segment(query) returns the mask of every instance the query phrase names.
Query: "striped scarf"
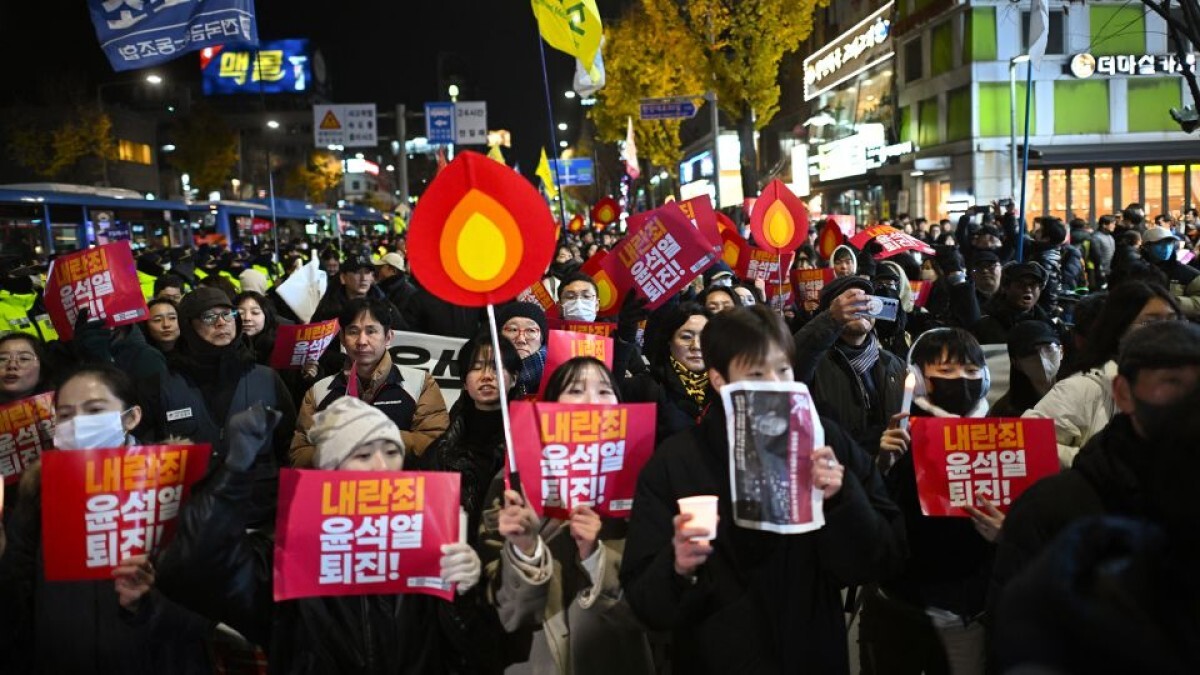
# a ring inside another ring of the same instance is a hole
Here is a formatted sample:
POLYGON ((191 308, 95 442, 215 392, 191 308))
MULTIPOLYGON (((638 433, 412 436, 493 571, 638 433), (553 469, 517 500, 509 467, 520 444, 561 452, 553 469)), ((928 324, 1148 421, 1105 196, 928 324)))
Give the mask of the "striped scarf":
POLYGON ((538 351, 523 359, 521 363, 522 368, 517 381, 517 398, 523 398, 538 394, 543 374, 547 352, 547 346, 543 345, 538 351))
POLYGON ((870 371, 879 358, 880 344, 874 332, 870 332, 863 346, 855 350, 839 340, 837 347, 846 356, 855 372, 861 377, 870 371))

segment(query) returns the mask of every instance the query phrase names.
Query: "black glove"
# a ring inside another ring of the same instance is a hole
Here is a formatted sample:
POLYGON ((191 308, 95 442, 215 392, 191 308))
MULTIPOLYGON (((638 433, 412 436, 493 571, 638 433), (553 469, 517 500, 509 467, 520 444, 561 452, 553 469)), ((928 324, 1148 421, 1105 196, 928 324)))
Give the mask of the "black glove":
POLYGON ((638 293, 631 289, 627 295, 618 316, 617 336, 628 343, 633 343, 636 339, 639 324, 649 316, 649 310, 646 309, 648 301, 638 293))
POLYGON ((78 313, 73 328, 73 342, 77 356, 84 362, 95 362, 112 363, 111 346, 113 335, 113 330, 106 326, 103 319, 89 319, 89 309, 83 308, 78 313))
POLYGON ((271 437, 282 416, 280 411, 268 408, 261 403, 256 404, 233 415, 227 422, 225 434, 229 444, 225 462, 233 471, 244 472, 250 469, 259 453, 271 437))

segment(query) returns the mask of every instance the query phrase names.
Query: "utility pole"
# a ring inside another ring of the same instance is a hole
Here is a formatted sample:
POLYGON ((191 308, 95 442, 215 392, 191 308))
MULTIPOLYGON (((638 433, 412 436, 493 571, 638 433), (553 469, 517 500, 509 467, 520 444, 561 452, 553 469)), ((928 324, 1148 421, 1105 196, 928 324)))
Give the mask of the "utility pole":
POLYGON ((396 105, 396 133, 398 145, 396 160, 396 175, 399 192, 399 201, 406 209, 409 205, 409 192, 407 158, 406 144, 407 138, 407 116, 406 105, 402 103, 396 105))

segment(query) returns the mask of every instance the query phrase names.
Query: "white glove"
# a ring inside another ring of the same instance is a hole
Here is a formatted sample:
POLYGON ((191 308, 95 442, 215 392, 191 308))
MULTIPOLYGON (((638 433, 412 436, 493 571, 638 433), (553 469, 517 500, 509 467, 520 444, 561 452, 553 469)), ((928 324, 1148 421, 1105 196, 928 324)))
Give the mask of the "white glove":
POLYGON ((478 582, 481 572, 481 561, 474 549, 466 543, 454 543, 441 546, 442 556, 440 560, 441 576, 443 581, 456 584, 458 594, 464 594, 478 582))

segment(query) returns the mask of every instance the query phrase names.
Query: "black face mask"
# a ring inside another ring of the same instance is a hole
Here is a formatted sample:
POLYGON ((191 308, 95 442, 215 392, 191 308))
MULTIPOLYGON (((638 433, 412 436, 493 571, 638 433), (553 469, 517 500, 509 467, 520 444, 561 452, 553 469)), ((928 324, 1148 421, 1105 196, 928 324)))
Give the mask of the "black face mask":
POLYGON ((1134 415, 1142 428, 1144 436, 1147 440, 1161 440, 1171 434, 1174 425, 1178 425, 1181 421, 1185 420, 1190 412, 1188 396, 1172 403, 1162 404, 1150 403, 1134 397, 1134 415))
POLYGON ((983 397, 983 379, 951 378, 929 377, 932 387, 929 398, 934 405, 954 415, 964 416, 971 412, 983 397))

